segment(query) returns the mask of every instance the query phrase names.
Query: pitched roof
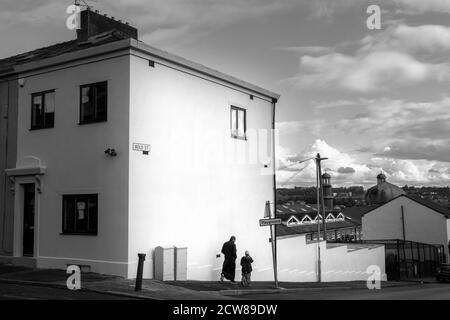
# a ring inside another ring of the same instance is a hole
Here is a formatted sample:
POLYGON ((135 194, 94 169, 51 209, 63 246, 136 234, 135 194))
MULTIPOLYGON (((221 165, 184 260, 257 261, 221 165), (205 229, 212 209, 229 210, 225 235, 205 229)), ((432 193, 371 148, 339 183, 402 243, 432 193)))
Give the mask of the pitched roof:
MULTIPOLYGON (((282 236, 300 234, 304 234, 308 233, 317 232, 318 227, 317 224, 302 225, 292 226, 287 226, 283 224, 279 224, 281 225, 276 225, 276 233, 277 237, 282 236)), ((330 222, 326 223, 326 227, 328 231, 332 230, 336 230, 346 228, 356 227, 360 225, 349 221, 345 220, 344 221, 330 222)), ((321 225, 321 231, 323 231, 322 223, 321 225)))
POLYGON ((56 57, 68 53, 86 49, 117 41, 126 39, 128 36, 117 30, 112 30, 92 37, 87 40, 82 42, 75 40, 68 41, 45 47, 0 60, 0 75, 13 73, 15 66, 49 58, 56 57))
POLYGON ((448 218, 450 218, 450 210, 430 200, 414 195, 406 195, 408 198, 423 205, 443 215, 448 218))
MULTIPOLYGON (((282 219, 283 224, 277 226, 277 236, 280 236, 309 233, 317 231, 317 223, 294 225, 287 226, 287 222, 292 216, 296 217, 300 222, 307 214, 312 220, 317 216, 316 205, 313 204, 309 205, 297 202, 298 203, 288 203, 280 205, 277 205, 277 210, 276 217, 282 219)), ((335 210, 332 212, 327 209, 327 214, 332 213, 336 218, 340 212, 344 215, 345 220, 326 222, 327 230, 334 230, 353 227, 361 225, 361 218, 364 213, 371 210, 377 206, 359 206, 349 207, 342 210, 335 210)))
MULTIPOLYGON (((69 54, 79 51, 113 43, 117 43, 115 50, 131 48, 147 55, 158 58, 219 80, 237 87, 254 92, 269 98, 276 103, 281 96, 278 94, 237 78, 197 63, 148 45, 142 42, 132 38, 118 30, 112 30, 101 34, 90 37, 87 41, 81 41, 73 40, 42 48, 4 59, 0 60, 0 77, 10 76, 19 72, 29 71, 34 68, 52 65, 52 60, 58 60, 58 64, 65 63, 75 58, 69 54), (60 56, 60 60, 55 58, 60 56), (41 60, 45 60, 41 64, 41 60)), ((108 53, 99 51, 97 54, 108 53)), ((88 56, 87 50, 85 56, 88 56)))
POLYGON ((372 208, 361 215, 364 215, 377 208, 384 206, 384 205, 401 197, 405 197, 422 205, 438 213, 443 215, 448 219, 450 219, 450 212, 447 208, 443 207, 436 203, 430 200, 414 195, 404 194, 402 194, 382 204, 378 205, 372 206, 374 208, 372 208))
POLYGON ((344 215, 345 216, 358 223, 361 223, 361 219, 364 214, 380 206, 378 205, 368 205, 364 206, 358 206, 348 207, 346 208, 342 211, 344 215))
MULTIPOLYGON (((313 216, 317 215, 317 205, 315 204, 307 204, 300 202, 287 202, 289 203, 280 204, 276 206, 276 214, 279 215, 304 214, 302 215, 310 214, 308 215, 313 216)), ((329 212, 329 210, 326 211, 329 212)))

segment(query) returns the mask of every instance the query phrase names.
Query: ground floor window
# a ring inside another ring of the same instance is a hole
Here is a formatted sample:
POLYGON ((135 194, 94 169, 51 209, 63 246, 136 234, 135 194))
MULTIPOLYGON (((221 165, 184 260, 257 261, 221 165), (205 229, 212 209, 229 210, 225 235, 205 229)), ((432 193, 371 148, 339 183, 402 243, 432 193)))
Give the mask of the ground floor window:
POLYGON ((63 195, 63 234, 84 234, 95 235, 97 234, 98 214, 98 194, 87 194, 83 195, 63 195))

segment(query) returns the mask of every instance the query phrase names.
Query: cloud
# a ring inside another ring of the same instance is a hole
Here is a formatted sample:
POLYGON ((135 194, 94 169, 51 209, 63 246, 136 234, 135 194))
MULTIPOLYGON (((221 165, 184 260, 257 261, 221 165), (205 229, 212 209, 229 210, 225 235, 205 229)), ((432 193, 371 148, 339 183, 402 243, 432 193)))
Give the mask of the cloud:
POLYGON ((395 4, 399 6, 403 9, 408 10, 407 13, 415 14, 429 12, 450 13, 450 2, 447 0, 425 0, 427 1, 421 0, 393 0, 395 4))
POLYGON ((363 100, 359 101, 353 100, 332 100, 334 101, 324 102, 315 102, 314 104, 314 108, 319 109, 323 109, 340 108, 350 106, 360 105, 361 104, 363 100))
POLYGON ((279 148, 277 156, 284 165, 289 165, 289 168, 281 167, 277 172, 277 183, 279 187, 287 187, 315 185, 316 174, 314 162, 312 161, 296 165, 295 162, 301 159, 307 159, 314 156, 319 152, 321 156, 329 158, 323 162, 323 167, 327 169, 331 176, 331 181, 333 185, 363 185, 368 188, 376 183, 376 175, 381 171, 386 173, 388 181, 397 185, 448 185, 450 177, 450 170, 447 165, 435 161, 396 159, 384 156, 376 156, 364 161, 354 155, 340 151, 336 148, 327 144, 324 140, 318 139, 310 146, 305 151, 298 154, 290 154, 288 149, 284 148, 279 148))
POLYGON ((353 54, 346 54, 331 51, 321 55, 314 55, 299 51, 301 54, 298 74, 288 79, 287 82, 304 88, 321 88, 342 89, 363 93, 384 90, 391 90, 398 87, 404 87, 432 81, 441 82, 450 80, 450 65, 448 61, 440 62, 435 62, 426 55, 431 55, 435 56, 450 51, 450 27, 435 25, 427 25, 412 27, 404 24, 388 27, 388 28, 373 35, 369 35, 357 42, 358 47, 353 54))
POLYGON ((423 142, 419 140, 414 143, 411 141, 402 141, 395 143, 390 147, 382 152, 375 154, 381 156, 393 158, 404 159, 416 159, 433 160, 445 162, 450 162, 450 147, 448 144, 448 140, 444 141, 434 142, 423 142), (414 144, 414 148, 410 147, 414 144))
POLYGON ((355 169, 354 169, 351 167, 339 167, 337 170, 338 173, 345 174, 351 174, 355 173, 355 169))
POLYGON ((384 99, 366 100, 361 107, 362 112, 350 118, 342 119, 336 122, 336 129, 350 135, 371 137, 370 143, 365 146, 362 151, 371 152, 379 156, 400 159, 420 159, 432 161, 450 162, 450 115, 448 111, 450 107, 450 98, 445 97, 440 100, 429 102, 409 102, 401 100, 384 99))
POLYGON ((330 54, 318 57, 308 56, 303 56, 300 61, 300 73, 289 81, 304 87, 316 87, 323 88, 332 86, 359 92, 366 92, 389 89, 393 86, 406 86, 412 84, 417 84, 429 80, 440 80, 447 77, 450 68, 444 65, 434 65, 420 62, 407 54, 390 51, 373 52, 366 55, 358 56, 349 56, 338 53, 330 54))
POLYGON ((323 165, 331 175, 335 184, 339 184, 370 183, 374 180, 376 175, 373 170, 364 164, 359 162, 349 154, 342 152, 335 148, 329 145, 323 140, 317 139, 314 143, 301 153, 297 154, 290 154, 288 149, 282 148, 277 150, 277 156, 282 164, 281 168, 277 173, 277 180, 279 185, 283 187, 297 185, 311 185, 315 183, 316 175, 316 171, 314 161, 307 162, 296 165, 297 161, 316 157, 317 152, 324 157, 328 157, 328 160, 324 160, 323 165), (351 167, 355 171, 351 179, 348 179, 348 173, 338 173, 339 168, 347 168, 351 167))
POLYGON ((141 31, 141 39, 150 44, 165 47, 173 47, 182 45, 203 37, 222 28, 242 21, 261 17, 279 12, 286 11, 296 5, 295 1, 263 0, 235 0, 221 1, 199 0, 194 1, 174 0, 134 0, 130 1, 118 0, 113 3, 97 4, 96 6, 102 6, 107 10, 113 12, 127 12, 141 31))
POLYGON ((365 37, 361 40, 361 45, 360 52, 367 52, 393 50, 410 53, 438 53, 450 50, 450 27, 439 25, 428 25, 410 26, 403 24, 392 26, 382 32, 372 34, 365 37))
POLYGON ((329 53, 333 52, 335 50, 333 47, 321 46, 295 46, 293 47, 285 47, 279 48, 279 50, 296 53, 301 54, 314 55, 318 54, 317 55, 329 53))
POLYGON ((319 136, 321 133, 323 128, 326 124, 326 121, 323 119, 313 119, 315 120, 301 121, 292 121, 276 122, 276 127, 282 135, 287 135, 296 134, 302 132, 308 132, 315 136, 319 136))

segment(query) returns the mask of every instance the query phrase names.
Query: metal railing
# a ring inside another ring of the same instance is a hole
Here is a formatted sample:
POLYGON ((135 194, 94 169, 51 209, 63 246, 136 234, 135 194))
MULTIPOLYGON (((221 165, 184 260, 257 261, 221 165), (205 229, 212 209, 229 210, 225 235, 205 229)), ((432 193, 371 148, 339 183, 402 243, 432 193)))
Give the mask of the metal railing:
MULTIPOLYGON (((385 246, 385 256, 386 272, 388 280, 403 280, 434 277, 436 269, 441 263, 445 262, 445 253, 443 245, 438 245, 428 244, 411 241, 406 241, 398 239, 383 239, 379 240, 359 240, 353 241, 353 243, 370 244, 381 244, 385 246)), ((337 242, 335 241, 327 241, 330 242, 337 242)))

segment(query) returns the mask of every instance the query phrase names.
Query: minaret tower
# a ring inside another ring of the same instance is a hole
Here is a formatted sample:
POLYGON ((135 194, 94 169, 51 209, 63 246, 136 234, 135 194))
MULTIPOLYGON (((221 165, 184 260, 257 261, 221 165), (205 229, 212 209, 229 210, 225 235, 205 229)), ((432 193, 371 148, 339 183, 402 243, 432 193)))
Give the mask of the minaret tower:
POLYGON ((324 173, 322 176, 322 180, 323 192, 325 207, 328 209, 333 209, 333 199, 331 182, 330 181, 331 177, 328 173, 324 173))

